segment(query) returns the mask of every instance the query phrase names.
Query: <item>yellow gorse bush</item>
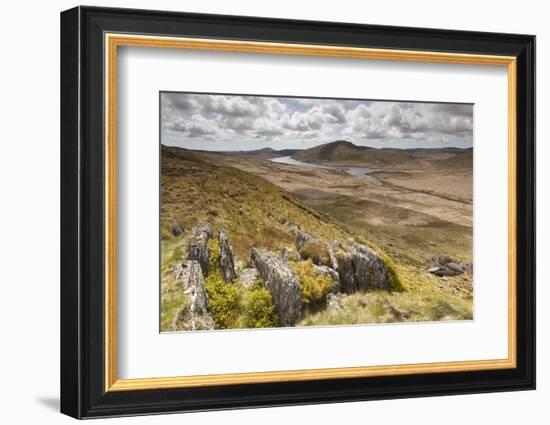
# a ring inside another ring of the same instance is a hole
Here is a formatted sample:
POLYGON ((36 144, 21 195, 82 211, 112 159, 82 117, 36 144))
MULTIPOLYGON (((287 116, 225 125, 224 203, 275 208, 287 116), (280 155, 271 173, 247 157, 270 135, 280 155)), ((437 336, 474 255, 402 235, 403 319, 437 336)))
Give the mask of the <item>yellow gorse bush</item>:
POLYGON ((305 304, 310 306, 318 304, 325 300, 332 287, 332 277, 328 275, 320 275, 316 270, 311 259, 304 261, 291 263, 300 283, 302 294, 302 299, 305 304))
POLYGON ((255 288, 257 289, 252 289, 248 292, 243 315, 243 324, 245 328, 270 328, 280 326, 279 318, 275 310, 269 291, 262 287, 255 288))
POLYGON ((217 329, 258 328, 275 327, 279 326, 279 318, 275 310, 270 293, 264 288, 262 283, 258 281, 249 290, 236 282, 228 283, 223 280, 218 262, 219 250, 219 242, 215 239, 210 239, 209 244, 210 250, 209 273, 205 280, 206 289, 209 297, 208 308, 217 329))

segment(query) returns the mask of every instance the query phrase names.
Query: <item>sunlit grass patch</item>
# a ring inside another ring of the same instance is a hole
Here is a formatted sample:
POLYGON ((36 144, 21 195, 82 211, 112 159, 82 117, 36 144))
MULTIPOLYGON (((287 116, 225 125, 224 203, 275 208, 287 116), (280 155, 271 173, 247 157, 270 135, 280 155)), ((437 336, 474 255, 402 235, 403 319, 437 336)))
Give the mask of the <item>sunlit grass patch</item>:
POLYGON ((428 322, 446 320, 469 320, 473 319, 472 305, 470 301, 456 297, 444 292, 429 291, 413 293, 409 291, 401 293, 390 293, 383 291, 373 291, 368 293, 357 293, 343 296, 340 300, 341 309, 328 309, 305 317, 299 325, 304 326, 313 326, 359 324, 389 323, 398 322, 428 322))

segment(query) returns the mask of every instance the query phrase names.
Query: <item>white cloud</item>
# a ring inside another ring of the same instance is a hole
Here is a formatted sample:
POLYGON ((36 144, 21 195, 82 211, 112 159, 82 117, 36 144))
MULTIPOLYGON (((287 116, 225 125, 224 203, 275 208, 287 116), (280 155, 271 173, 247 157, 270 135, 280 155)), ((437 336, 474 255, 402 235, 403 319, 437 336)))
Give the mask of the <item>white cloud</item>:
POLYGON ((199 139, 213 146, 219 145, 221 150, 240 150, 255 149, 268 146, 283 148, 302 148, 344 138, 361 145, 410 147, 427 146, 459 146, 468 147, 472 145, 473 110, 472 105, 325 99, 222 95, 175 93, 163 93, 161 99, 162 141, 182 146, 194 139, 199 139))

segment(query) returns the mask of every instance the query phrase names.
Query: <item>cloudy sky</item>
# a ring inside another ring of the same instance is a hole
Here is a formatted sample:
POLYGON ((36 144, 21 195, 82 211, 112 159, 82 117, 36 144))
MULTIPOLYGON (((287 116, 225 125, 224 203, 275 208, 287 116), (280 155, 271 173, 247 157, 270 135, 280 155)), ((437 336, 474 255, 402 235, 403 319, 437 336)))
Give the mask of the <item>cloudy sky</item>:
POLYGON ((472 147, 473 106, 464 104, 421 103, 407 102, 276 97, 256 96, 195 94, 163 92, 161 96, 161 142, 166 145, 205 150, 251 150, 269 147, 276 149, 302 149, 337 140, 347 140, 361 146, 404 148, 429 147, 472 147))

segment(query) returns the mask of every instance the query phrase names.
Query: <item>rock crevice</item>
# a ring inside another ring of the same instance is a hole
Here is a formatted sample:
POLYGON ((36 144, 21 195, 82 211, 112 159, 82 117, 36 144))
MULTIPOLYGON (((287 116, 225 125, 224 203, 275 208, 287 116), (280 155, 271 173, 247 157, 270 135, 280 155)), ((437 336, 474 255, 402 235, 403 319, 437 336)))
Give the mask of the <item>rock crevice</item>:
POLYGON ((227 236, 224 229, 220 229, 218 233, 219 248, 218 259, 220 269, 222 277, 225 282, 231 282, 235 280, 237 276, 234 263, 233 252, 231 247, 228 241, 227 236))

